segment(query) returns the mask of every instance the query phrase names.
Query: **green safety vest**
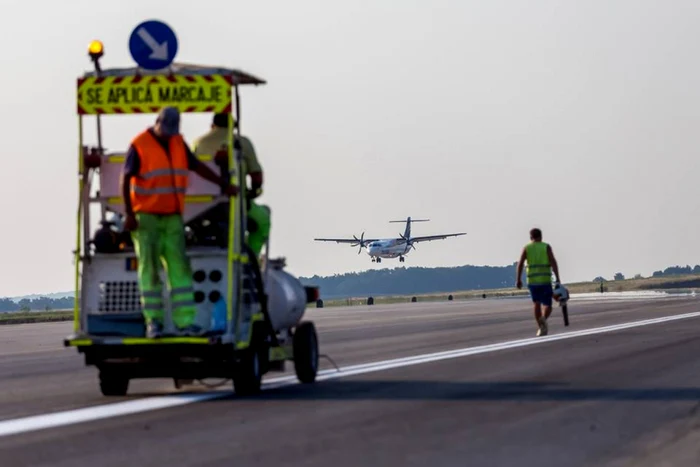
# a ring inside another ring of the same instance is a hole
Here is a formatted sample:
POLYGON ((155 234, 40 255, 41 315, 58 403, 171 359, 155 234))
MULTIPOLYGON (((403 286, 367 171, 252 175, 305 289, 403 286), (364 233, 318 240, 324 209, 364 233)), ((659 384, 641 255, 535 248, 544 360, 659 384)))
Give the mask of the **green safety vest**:
POLYGON ((551 284, 551 278, 552 272, 547 251, 548 244, 543 242, 531 242, 526 247, 527 271, 527 278, 528 284, 535 285, 541 284, 542 285, 551 284))

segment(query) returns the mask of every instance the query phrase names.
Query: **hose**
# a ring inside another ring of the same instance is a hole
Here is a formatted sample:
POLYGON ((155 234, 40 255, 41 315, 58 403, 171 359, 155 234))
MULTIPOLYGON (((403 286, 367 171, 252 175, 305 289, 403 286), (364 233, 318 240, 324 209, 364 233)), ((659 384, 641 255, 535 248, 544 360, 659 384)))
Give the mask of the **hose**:
POLYGON ((327 359, 335 369, 339 372, 341 371, 337 364, 335 362, 329 355, 325 354, 320 354, 319 357, 327 359))
POLYGON ((210 389, 211 389, 219 387, 229 383, 228 382, 232 380, 229 378, 221 381, 220 383, 212 384, 205 383, 203 379, 198 379, 195 381, 197 381, 204 386, 210 389))
MULTIPOLYGON (((230 378, 222 380, 220 383, 210 384, 206 383, 203 379, 197 379, 198 382, 205 387, 211 389, 217 388, 229 383, 231 380, 230 378)), ((336 369, 337 372, 340 372, 341 370, 335 362, 329 355, 325 354, 320 354, 319 357, 324 358, 330 362, 332 366, 336 369)))

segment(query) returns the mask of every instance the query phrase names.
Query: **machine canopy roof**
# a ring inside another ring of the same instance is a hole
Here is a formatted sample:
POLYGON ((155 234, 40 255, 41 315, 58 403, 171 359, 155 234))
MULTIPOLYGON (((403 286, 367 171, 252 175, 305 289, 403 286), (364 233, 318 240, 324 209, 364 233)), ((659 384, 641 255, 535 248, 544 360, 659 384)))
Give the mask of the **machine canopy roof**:
MULTIPOLYGON (((255 85, 266 84, 266 81, 240 70, 228 68, 213 66, 179 63, 174 63, 165 69, 152 71, 143 69, 139 67, 101 69, 100 76, 105 77, 149 76, 150 75, 168 75, 172 74, 185 76, 218 74, 231 76, 233 85, 244 85, 251 84, 255 85)), ((84 77, 96 77, 97 73, 95 71, 85 72, 84 77)))

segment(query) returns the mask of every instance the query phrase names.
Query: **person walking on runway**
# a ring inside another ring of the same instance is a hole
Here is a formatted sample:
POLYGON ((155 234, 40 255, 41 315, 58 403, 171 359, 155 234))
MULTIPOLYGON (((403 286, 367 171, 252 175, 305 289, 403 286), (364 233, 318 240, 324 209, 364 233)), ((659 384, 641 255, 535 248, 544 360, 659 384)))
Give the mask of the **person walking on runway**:
POLYGON ((561 284, 558 265, 550 245, 542 241, 542 233, 540 229, 534 227, 530 232, 531 242, 523 248, 517 268, 517 274, 516 285, 518 289, 522 289, 522 275, 524 264, 527 263, 527 282, 534 308, 534 314, 538 327, 537 336, 544 336, 548 334, 547 320, 551 314, 552 310, 553 290, 551 280, 552 272, 554 272, 557 285, 561 284))

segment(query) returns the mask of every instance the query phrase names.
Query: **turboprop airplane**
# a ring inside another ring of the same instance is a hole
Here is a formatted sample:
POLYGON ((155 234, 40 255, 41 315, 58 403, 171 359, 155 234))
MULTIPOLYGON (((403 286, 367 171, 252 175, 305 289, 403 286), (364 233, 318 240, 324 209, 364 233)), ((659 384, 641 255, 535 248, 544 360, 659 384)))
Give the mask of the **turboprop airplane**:
POLYGON ((438 240, 457 236, 466 235, 466 233, 445 234, 428 236, 411 237, 411 224, 414 222, 426 222, 430 220, 426 219, 412 219, 409 217, 404 221, 390 221, 390 223, 405 223, 406 225, 404 234, 399 234, 399 238, 369 239, 364 239, 364 231, 359 239, 354 234, 352 239, 344 238, 316 238, 315 241, 320 241, 342 243, 348 243, 352 246, 359 246, 358 254, 362 253, 362 248, 366 248, 368 254, 374 262, 380 263, 382 259, 392 259, 398 257, 400 262, 405 262, 405 256, 409 253, 411 249, 416 249, 414 244, 420 242, 438 240))

